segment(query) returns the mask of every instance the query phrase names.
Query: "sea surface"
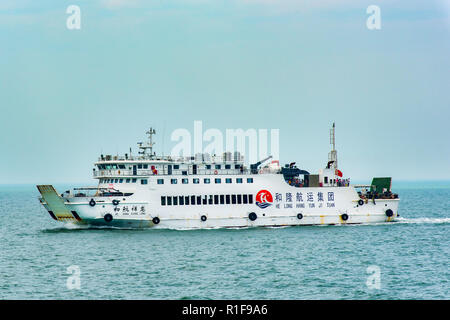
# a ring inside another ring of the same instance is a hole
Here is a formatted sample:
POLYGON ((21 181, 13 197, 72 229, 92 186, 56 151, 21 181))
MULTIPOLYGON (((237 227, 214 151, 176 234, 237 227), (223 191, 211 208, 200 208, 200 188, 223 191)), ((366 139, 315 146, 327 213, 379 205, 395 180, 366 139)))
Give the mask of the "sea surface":
MULTIPOLYGON (((0 185, 0 299, 450 299, 450 182, 400 182, 393 185, 394 191, 400 193, 399 222, 369 225, 199 230, 192 231, 170 230, 90 229, 66 225, 53 221, 37 200, 38 192, 34 185, 0 185)), ((58 191, 64 191, 68 187, 56 185, 58 191)))

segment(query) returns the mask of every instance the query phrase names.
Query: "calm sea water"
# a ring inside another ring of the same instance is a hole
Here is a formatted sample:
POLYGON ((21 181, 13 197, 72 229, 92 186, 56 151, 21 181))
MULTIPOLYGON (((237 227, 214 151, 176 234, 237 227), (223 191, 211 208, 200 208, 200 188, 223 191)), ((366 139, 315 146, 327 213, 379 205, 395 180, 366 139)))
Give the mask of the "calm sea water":
MULTIPOLYGON (((400 211, 401 217, 398 223, 351 226, 330 226, 182 231, 99 229, 81 229, 54 222, 39 204, 35 186, 0 186, 0 299, 450 299, 450 272, 449 268, 450 238, 450 182, 416 183, 393 185, 401 198, 400 211), (80 270, 80 289, 69 290, 66 285, 69 266, 78 266, 80 270), (366 286, 369 266, 378 266, 380 271, 380 290, 366 286)), ((60 191, 66 190, 66 186, 58 186, 60 191)))

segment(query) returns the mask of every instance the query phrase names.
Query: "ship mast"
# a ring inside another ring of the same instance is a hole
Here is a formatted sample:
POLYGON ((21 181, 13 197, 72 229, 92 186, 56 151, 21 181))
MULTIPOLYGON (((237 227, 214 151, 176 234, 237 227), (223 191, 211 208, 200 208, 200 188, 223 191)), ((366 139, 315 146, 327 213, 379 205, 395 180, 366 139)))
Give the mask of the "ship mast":
POLYGON ((330 130, 330 143, 332 146, 332 150, 329 152, 328 157, 329 162, 332 161, 333 161, 331 165, 336 169, 338 168, 337 157, 337 152, 335 148, 335 124, 333 121, 333 125, 331 129, 330 130))
POLYGON ((148 141, 146 144, 139 142, 137 143, 141 151, 137 152, 140 154, 145 158, 147 155, 151 160, 154 156, 152 148, 155 143, 153 141, 153 135, 157 133, 156 132, 155 129, 151 128, 145 133, 149 136, 148 141), (149 152, 146 151, 149 150, 149 152))

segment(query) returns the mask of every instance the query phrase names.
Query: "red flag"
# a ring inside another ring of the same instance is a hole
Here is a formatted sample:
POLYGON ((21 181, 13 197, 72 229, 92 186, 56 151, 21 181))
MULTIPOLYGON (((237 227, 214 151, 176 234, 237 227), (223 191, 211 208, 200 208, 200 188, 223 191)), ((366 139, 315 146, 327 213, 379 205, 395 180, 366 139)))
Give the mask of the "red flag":
POLYGON ((340 170, 336 169, 335 171, 335 175, 340 176, 338 177, 343 177, 343 174, 340 170))

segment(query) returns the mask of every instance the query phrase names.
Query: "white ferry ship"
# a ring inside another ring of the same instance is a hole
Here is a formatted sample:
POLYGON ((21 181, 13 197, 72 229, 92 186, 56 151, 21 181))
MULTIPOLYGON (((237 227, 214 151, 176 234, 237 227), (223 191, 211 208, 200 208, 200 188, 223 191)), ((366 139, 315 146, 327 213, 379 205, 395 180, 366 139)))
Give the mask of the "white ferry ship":
POLYGON ((391 192, 391 177, 373 178, 371 185, 350 185, 350 179, 344 178, 338 166, 335 144, 335 124, 330 131, 331 150, 326 166, 313 175, 292 163, 280 166, 279 161, 269 157, 249 166, 244 165, 243 158, 239 152, 226 152, 221 157, 199 154, 193 157, 183 157, 157 156, 152 150, 154 144, 152 140, 155 130, 151 129, 147 132, 150 140, 146 143, 138 143, 140 150, 138 157, 127 154, 120 156, 102 155, 95 164, 93 174, 98 183, 96 187, 75 188, 58 194, 52 185, 37 185, 41 194, 40 201, 54 220, 96 226, 185 229, 198 228, 228 228, 274 226, 323 225, 373 223, 394 221, 398 214, 399 196, 391 192))

